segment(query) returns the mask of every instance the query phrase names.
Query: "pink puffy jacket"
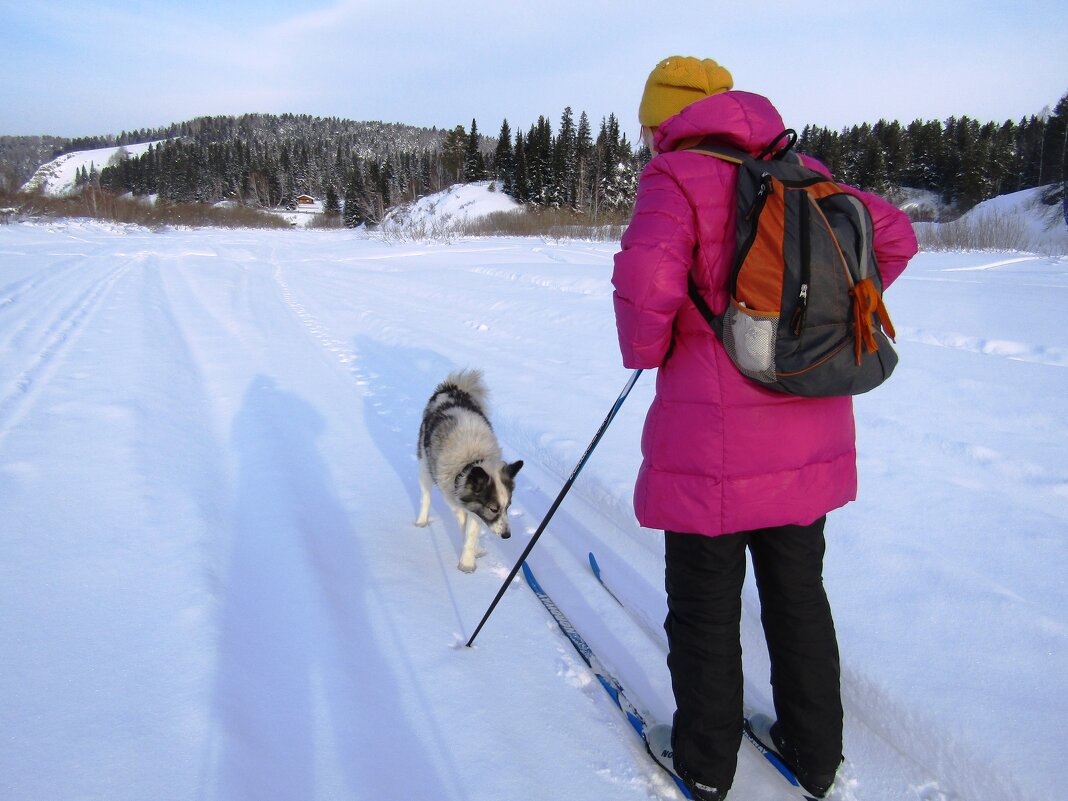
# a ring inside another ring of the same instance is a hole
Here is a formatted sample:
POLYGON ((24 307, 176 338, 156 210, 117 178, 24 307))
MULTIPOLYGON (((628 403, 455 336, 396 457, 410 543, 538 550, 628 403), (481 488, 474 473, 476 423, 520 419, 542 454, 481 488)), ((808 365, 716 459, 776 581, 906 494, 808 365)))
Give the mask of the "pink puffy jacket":
MULTIPOLYGON (((851 398, 803 399, 763 389, 742 376, 687 295, 687 276, 691 273, 715 313, 721 313, 728 304, 727 282, 734 252, 736 166, 698 153, 675 149, 691 140, 712 136, 718 143, 756 154, 786 127, 766 97, 732 90, 692 104, 658 127, 655 144, 658 154, 641 175, 634 214, 614 263, 614 304, 622 358, 626 368, 658 368, 656 396, 648 414, 642 438, 643 459, 633 499, 638 520, 645 527, 714 535, 788 524, 806 524, 856 498, 856 457, 853 412, 851 398)), ((875 253, 885 287, 896 279, 918 248, 908 218, 887 201, 856 190, 871 212, 875 227, 875 253)), ((819 163, 808 159, 809 165, 825 171, 819 163)))

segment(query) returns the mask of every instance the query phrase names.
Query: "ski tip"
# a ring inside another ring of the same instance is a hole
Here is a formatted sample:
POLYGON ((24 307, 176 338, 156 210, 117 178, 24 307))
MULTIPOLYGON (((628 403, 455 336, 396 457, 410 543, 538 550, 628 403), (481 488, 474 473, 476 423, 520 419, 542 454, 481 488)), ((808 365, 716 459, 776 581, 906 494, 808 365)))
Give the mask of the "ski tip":
POLYGON ((538 595, 544 595, 545 592, 526 561, 523 561, 521 566, 524 577, 529 587, 538 595))
POLYGON ((589 562, 592 569, 596 577, 600 578, 600 570, 599 565, 593 553, 594 552, 589 552, 588 557, 589 562))

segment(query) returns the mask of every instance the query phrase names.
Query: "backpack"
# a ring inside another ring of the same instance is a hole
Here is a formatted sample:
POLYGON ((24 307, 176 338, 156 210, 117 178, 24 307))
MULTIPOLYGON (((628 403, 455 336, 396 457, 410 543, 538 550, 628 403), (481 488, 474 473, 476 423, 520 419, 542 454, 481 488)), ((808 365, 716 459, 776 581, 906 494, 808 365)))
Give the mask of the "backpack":
POLYGON ((889 377, 898 359, 887 338, 896 336, 882 300, 882 282, 873 249, 873 221, 865 203, 822 174, 803 165, 790 150, 797 136, 793 130, 784 131, 757 157, 705 141, 688 149, 738 165, 735 259, 729 279, 730 304, 722 315, 714 315, 690 275, 689 296, 722 342, 732 361, 745 376, 772 390, 805 397, 850 396, 869 391, 889 377), (775 150, 785 137, 785 147, 775 150))

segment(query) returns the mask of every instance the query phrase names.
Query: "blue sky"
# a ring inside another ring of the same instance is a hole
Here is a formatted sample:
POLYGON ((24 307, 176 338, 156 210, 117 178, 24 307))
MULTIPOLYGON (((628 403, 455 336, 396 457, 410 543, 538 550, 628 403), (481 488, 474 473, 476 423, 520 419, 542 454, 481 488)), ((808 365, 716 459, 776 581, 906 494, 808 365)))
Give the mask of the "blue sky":
POLYGON ((637 136, 636 109, 645 78, 656 61, 673 54, 713 57, 733 72, 737 88, 769 95, 789 125, 822 124, 834 128, 877 119, 936 119, 964 115, 999 122, 1041 112, 1068 91, 1068 3, 897 0, 809 3, 676 0, 667 4, 570 0, 455 0, 372 2, 365 0, 121 0, 0 0, 0 135, 41 134, 80 136, 154 127, 203 115, 284 112, 450 127, 477 119, 481 133, 496 134, 503 118, 524 129, 544 114, 556 125, 565 106, 588 113, 595 126, 606 114, 616 112, 631 139, 637 136))

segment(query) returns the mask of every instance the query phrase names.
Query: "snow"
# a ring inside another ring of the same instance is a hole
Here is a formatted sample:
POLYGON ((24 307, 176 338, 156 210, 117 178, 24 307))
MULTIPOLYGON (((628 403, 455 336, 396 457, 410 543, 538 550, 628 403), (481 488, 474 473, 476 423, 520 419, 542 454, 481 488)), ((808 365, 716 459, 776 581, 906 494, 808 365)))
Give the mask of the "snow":
POLYGON ((896 192, 898 207, 913 216, 913 219, 938 219, 941 215, 945 206, 939 194, 930 190, 903 187, 896 192))
POLYGON ((95 166, 97 174, 115 158, 137 157, 144 154, 151 147, 161 143, 157 142, 93 149, 64 154, 40 166, 35 173, 23 186, 21 191, 32 193, 41 192, 50 196, 62 196, 75 191, 78 173, 84 170, 90 173, 95 166))
POLYGON ((314 221, 324 212, 324 202, 319 199, 311 203, 298 204, 292 211, 278 209, 271 211, 284 219, 291 225, 297 227, 307 227, 313 225, 314 221))
POLYGON ((1042 203, 1042 196, 1055 187, 1042 186, 995 197, 978 204, 961 217, 963 221, 979 226, 1011 223, 1020 227, 1024 235, 1024 240, 1035 250, 1048 250, 1055 253, 1068 253, 1068 226, 1061 202, 1050 205, 1042 203))
POLYGON ((491 181, 483 181, 464 184, 456 184, 443 191, 429 195, 391 210, 384 218, 382 228, 388 234, 398 234, 406 237, 423 238, 447 234, 462 225, 464 221, 471 221, 499 212, 511 212, 521 210, 521 205, 503 191, 499 182, 491 181))
MULTIPOLYGON (((68 221, 0 225, 0 550, 0 797, 14 799, 678 799, 674 785, 647 759, 624 720, 521 579, 508 591, 471 650, 464 643, 630 376, 619 363, 611 305, 611 243, 500 238, 399 243, 348 231, 145 230, 130 226, 68 221), (492 391, 492 416, 507 458, 522 458, 510 540, 490 539, 474 575, 456 570, 462 535, 437 494, 429 529, 414 527, 419 495, 414 449, 422 404, 451 368, 482 367, 492 391)), ((834 797, 867 801, 1052 801, 1061 798, 1059 732, 1068 711, 1068 544, 1068 429, 1062 404, 1068 395, 1068 261, 1020 253, 922 253, 887 295, 902 360, 891 382, 857 401, 861 499, 829 517, 826 581, 841 640, 848 762, 834 797)), ((645 373, 530 557, 540 581, 639 704, 664 721, 673 709, 659 624, 664 614, 661 534, 637 527, 630 506, 641 428, 655 380, 645 373), (593 550, 611 587, 646 623, 640 626, 594 581, 586 560, 593 550)), ((770 698, 754 588, 746 586, 743 628, 749 703, 766 709, 770 698)), ((744 744, 732 799, 782 800, 780 779, 744 744)))

